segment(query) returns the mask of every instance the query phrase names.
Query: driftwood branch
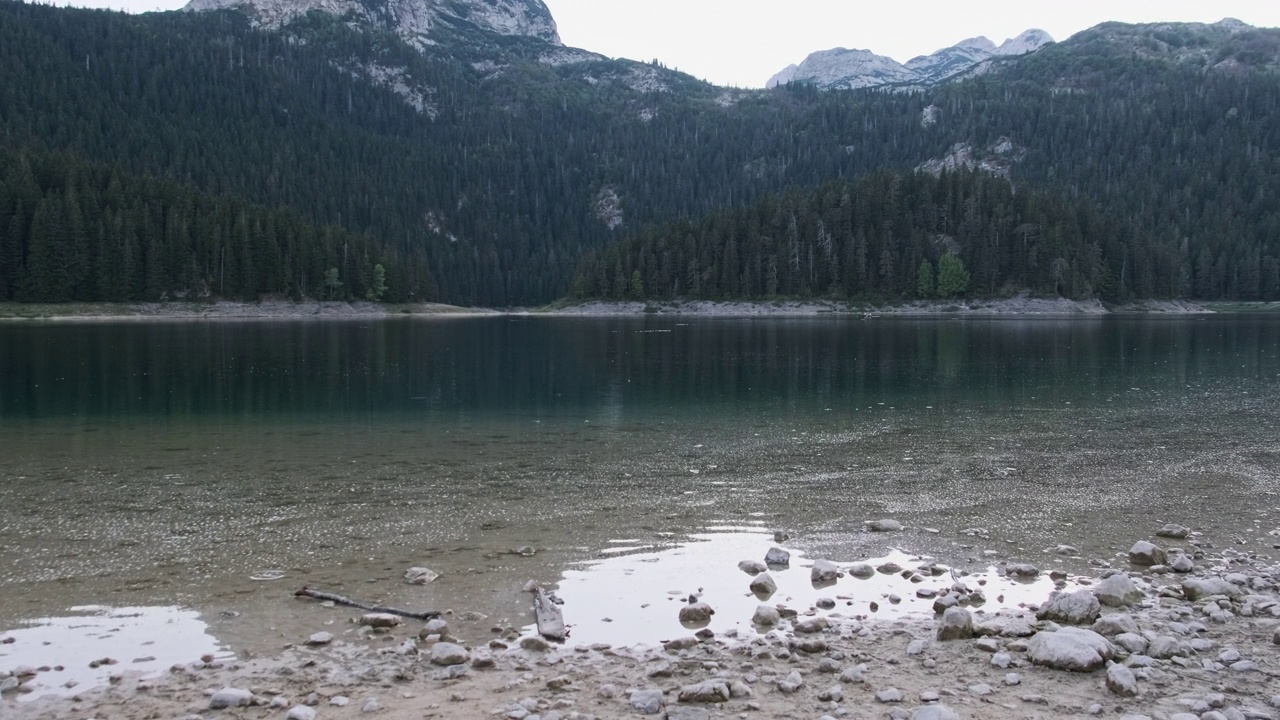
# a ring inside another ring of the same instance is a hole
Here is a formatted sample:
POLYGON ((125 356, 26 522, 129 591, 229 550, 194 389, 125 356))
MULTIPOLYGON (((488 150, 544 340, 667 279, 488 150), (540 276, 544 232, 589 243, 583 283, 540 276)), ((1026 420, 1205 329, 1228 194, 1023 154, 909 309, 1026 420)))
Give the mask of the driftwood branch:
POLYGON ((568 634, 565 626, 561 609, 552 600, 543 588, 537 587, 533 589, 534 595, 533 602, 537 626, 539 634, 548 639, 560 642, 564 641, 568 634))
POLYGON ((397 615, 403 617, 422 620, 430 620, 441 616, 440 611, 424 611, 420 612, 380 606, 376 606, 358 602, 342 596, 312 589, 308 587, 304 587, 295 593, 295 597, 308 597, 323 601, 329 601, 339 605, 352 607, 375 613, 381 613, 397 615))

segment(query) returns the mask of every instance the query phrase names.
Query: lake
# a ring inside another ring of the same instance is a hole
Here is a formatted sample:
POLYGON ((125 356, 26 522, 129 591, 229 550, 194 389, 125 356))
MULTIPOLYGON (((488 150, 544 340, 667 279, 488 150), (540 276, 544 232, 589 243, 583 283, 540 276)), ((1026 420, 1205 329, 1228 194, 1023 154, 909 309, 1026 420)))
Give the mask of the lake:
POLYGON ((675 620, 677 604, 697 591, 718 610, 713 630, 750 629, 751 598, 737 561, 763 558, 777 529, 788 532, 793 569, 776 573, 780 600, 802 608, 826 594, 847 613, 928 614, 910 579, 894 574, 815 589, 805 569, 812 559, 919 564, 923 558, 991 579, 990 606, 1043 601, 1053 584, 1007 582, 992 570, 1001 562, 1029 562, 1086 579, 1166 522, 1182 522, 1244 552, 1273 553, 1280 531, 1280 316, 1243 315, 1064 319, 726 318, 652 316, 627 318, 492 317, 291 322, 0 323, 0 633, 18 641, 0 648, 0 667, 37 653, 95 680, 83 663, 106 652, 163 670, 184 652, 267 652, 353 615, 291 597, 304 584, 383 604, 480 612, 473 634, 530 623, 527 579, 556 587, 576 642, 647 643, 687 633, 675 620), (410 566, 428 566, 442 576, 426 587, 405 586, 400 577, 410 566), (887 516, 907 525, 902 533, 868 534, 863 523, 887 516), (171 648, 133 627, 169 627, 171 648))

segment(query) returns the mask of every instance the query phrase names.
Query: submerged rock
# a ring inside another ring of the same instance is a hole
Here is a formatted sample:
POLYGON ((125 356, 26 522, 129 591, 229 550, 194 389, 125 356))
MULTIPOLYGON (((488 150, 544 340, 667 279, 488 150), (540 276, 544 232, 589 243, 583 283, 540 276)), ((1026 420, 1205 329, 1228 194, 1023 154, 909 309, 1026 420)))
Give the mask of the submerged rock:
POLYGON ((870 531, 882 533, 887 532, 898 532, 903 530, 903 525, 898 521, 890 519, 881 519, 867 522, 867 526, 870 531))
POLYGON ((427 568, 421 567, 408 568, 404 576, 404 580, 407 584, 414 585, 424 585, 432 582, 439 577, 439 574, 427 568))
POLYGON ((757 625, 766 626, 775 626, 781 622, 781 615, 777 608, 772 606, 762 604, 758 606, 752 618, 752 622, 757 625))
POLYGON ((680 608, 679 615, 679 619, 682 624, 689 625, 700 625, 709 623, 715 611, 706 603, 700 602, 693 602, 680 608))
POLYGON ((772 566, 788 566, 790 561, 790 553, 778 547, 772 547, 767 553, 765 559, 766 564, 772 566))
POLYGON ((757 575, 767 571, 767 565, 759 561, 751 560, 745 560, 738 563, 738 568, 749 575, 757 575))

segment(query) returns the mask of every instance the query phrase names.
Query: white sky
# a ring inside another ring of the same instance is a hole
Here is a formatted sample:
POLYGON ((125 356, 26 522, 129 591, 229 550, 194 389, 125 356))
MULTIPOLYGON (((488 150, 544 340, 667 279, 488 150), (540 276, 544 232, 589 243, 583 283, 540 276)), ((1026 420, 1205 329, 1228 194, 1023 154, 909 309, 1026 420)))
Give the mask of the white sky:
MULTIPOLYGON (((903 61, 983 34, 998 43, 1029 28, 1041 28, 1059 40, 1104 21, 1144 22, 1163 21, 1213 22, 1229 16, 1257 26, 1280 27, 1280 0, 622 0, 544 0, 555 16, 564 43, 608 55, 646 61, 656 58, 666 65, 722 85, 760 88, 771 75, 813 51, 839 47, 866 49, 903 61)), ((181 7, 187 0, 71 0, 69 4, 124 9, 137 12, 181 7)))

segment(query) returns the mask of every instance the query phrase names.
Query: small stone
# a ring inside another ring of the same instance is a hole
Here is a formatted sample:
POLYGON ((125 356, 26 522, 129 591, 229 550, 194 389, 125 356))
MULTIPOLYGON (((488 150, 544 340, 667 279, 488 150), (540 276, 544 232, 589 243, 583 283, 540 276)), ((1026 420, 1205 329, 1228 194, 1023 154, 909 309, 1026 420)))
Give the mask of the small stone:
POLYGON ((333 642, 334 638, 333 634, 328 632, 317 632, 309 637, 306 643, 307 645, 316 646, 328 645, 333 642))
POLYGON ((882 519, 867 522, 867 528, 872 532, 882 533, 893 532, 898 532, 903 530, 903 525, 898 521, 890 519, 882 519))
POLYGON ((1093 589, 1093 593, 1101 604, 1111 607, 1123 607, 1140 603, 1143 597, 1142 592, 1128 575, 1122 574, 1116 574, 1103 580, 1093 589))
POLYGON ((1148 567, 1167 564, 1167 553, 1162 549, 1147 541, 1138 541, 1129 551, 1128 556, 1130 563, 1134 565, 1148 567))
POLYGON ((1017 673, 1009 673, 1005 675, 1004 682, 1006 686, 1016 686, 1021 684, 1021 676, 1017 673))
POLYGON ((779 691, 785 694, 790 694, 795 692, 805 684, 799 671, 794 670, 783 680, 778 682, 778 687, 779 691))
POLYGON ((670 652, 677 652, 695 647, 699 644, 699 640, 695 637, 689 636, 669 640, 663 644, 664 649, 670 652))
POLYGON ((544 652, 550 649, 550 645, 546 640, 538 636, 528 636, 520 639, 519 643, 522 649, 532 652, 544 652))
POLYGON ((834 685, 819 693, 818 698, 820 702, 842 702, 843 698, 843 688, 839 685, 834 685))
POLYGON ((738 568, 748 574, 753 576, 767 571, 767 565, 759 561, 751 560, 745 560, 738 563, 738 568))
POLYGON ((374 628, 393 628, 403 624, 403 619, 399 616, 387 613, 370 613, 362 616, 360 620, 361 625, 374 628))
POLYGON ((1012 654, 1001 652, 993 654, 991 661, 991 665, 1003 669, 1009 668, 1013 663, 1013 659, 1012 654))
POLYGON ((616 698, 619 694, 619 690, 617 686, 613 684, 603 684, 596 689, 596 697, 601 699, 608 700, 616 698))
POLYGON ((969 687, 969 691, 974 694, 981 697, 991 695, 994 691, 990 686, 984 683, 979 683, 969 687))
POLYGON ((1092 624, 1100 613, 1100 605, 1099 598, 1089 590, 1080 590, 1073 593, 1054 593, 1036 615, 1037 619, 1073 625, 1092 624))
POLYGON ((896 688, 890 687, 875 693, 875 698, 878 702, 887 704, 892 703, 900 703, 903 699, 903 695, 901 691, 896 688))
POLYGON ((910 716, 910 720, 960 720, 960 716, 948 706, 941 704, 929 704, 915 709, 910 716))
POLYGON ((838 578, 839 572, 838 568, 832 563, 826 560, 816 560, 811 570, 811 582, 815 584, 835 582, 838 578))
POLYGON ((794 622, 793 629, 796 633, 807 634, 815 634, 821 632, 829 627, 829 623, 827 619, 819 616, 815 617, 807 618, 794 622))
POLYGON ((849 567, 848 574, 855 578, 864 580, 869 579, 875 575, 875 568, 866 563, 857 563, 849 567))
POLYGON ((1193 560, 1186 554, 1180 554, 1170 563, 1170 567, 1174 572, 1183 574, 1192 572, 1195 566, 1193 560))
POLYGON ((1161 537, 1175 539, 1186 539, 1191 533, 1190 529, 1180 525, 1171 523, 1165 525, 1155 533, 1157 537, 1161 537))
POLYGON ((645 715, 656 715, 661 711, 664 701, 662 690, 650 689, 645 690, 636 690, 632 692, 629 698, 629 705, 635 710, 645 715))
POLYGON ((777 584, 769 573, 765 572, 758 575, 752 580, 749 586, 750 590, 758 596, 766 598, 777 592, 777 584))
POLYGON ((1130 669, 1120 664, 1112 664, 1107 670, 1105 683, 1109 691, 1116 695, 1123 697, 1136 697, 1139 693, 1136 677, 1130 669))
POLYGON ((298 705, 290 709, 285 720, 315 720, 317 715, 316 711, 312 708, 305 705, 298 705))
POLYGON ((362 706, 361 711, 367 714, 376 712, 382 709, 382 706, 376 698, 368 698, 362 706))
POLYGON ((752 618, 752 622, 757 625, 769 627, 775 626, 781 622, 781 615, 777 608, 769 605, 761 604, 757 608, 752 618))
POLYGON ((859 665, 846 668, 841 674, 839 680, 844 683, 857 684, 861 684, 865 682, 866 665, 860 664, 859 665))
POLYGON ((441 666, 449 666, 466 664, 470 658, 468 651, 461 646, 452 643, 440 642, 432 646, 430 656, 430 663, 441 666))
POLYGON ((252 704, 253 700, 253 694, 247 690, 231 688, 223 688, 210 697, 209 708, 214 710, 239 707, 246 707, 252 704))
POLYGON ((490 650, 486 648, 477 648, 471 652, 471 667, 478 669, 486 669, 494 667, 496 663, 490 650))
POLYGON ((345 707, 350 703, 350 699, 345 696, 338 695, 330 698, 329 705, 336 707, 345 707))
POLYGON ((771 566, 788 566, 790 561, 790 553, 778 547, 772 547, 767 553, 765 557, 765 564, 771 566))
POLYGON ((992 653, 998 652, 1000 649, 1000 644, 998 640, 992 637, 982 637, 974 643, 975 648, 982 651, 992 653))
POLYGON ((679 620, 682 624, 689 625, 704 625, 710 622, 712 614, 714 616, 714 611, 708 604, 701 602, 697 602, 681 606, 679 613, 679 620))
POLYGON ((408 568, 404 576, 404 582, 411 585, 425 585, 430 583, 439 577, 439 574, 427 568, 421 567, 408 568))
POLYGON ((973 637, 973 618, 970 611, 957 607, 947 609, 938 625, 937 636, 938 641, 947 641, 967 639, 973 637))

